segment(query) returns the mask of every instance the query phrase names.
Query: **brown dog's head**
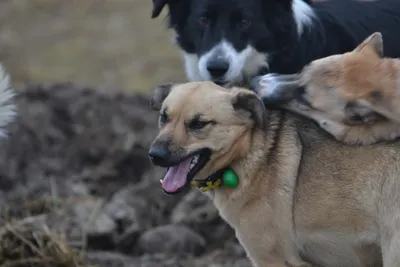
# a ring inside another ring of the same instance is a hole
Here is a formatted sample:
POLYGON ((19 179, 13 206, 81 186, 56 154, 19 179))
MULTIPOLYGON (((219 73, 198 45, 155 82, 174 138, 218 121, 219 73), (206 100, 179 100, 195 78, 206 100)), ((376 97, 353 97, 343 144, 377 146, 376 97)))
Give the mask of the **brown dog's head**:
POLYGON ((245 155, 249 149, 252 135, 255 129, 265 129, 265 108, 261 101, 253 92, 243 89, 234 88, 229 90, 210 82, 194 82, 174 85, 170 84, 162 85, 155 89, 151 102, 151 107, 160 112, 159 121, 159 132, 149 150, 149 156, 154 165, 169 168, 162 182, 162 186, 165 192, 171 194, 177 193, 191 182, 192 178, 204 179, 221 169, 228 166, 231 162, 245 155))
POLYGON ((288 75, 270 74, 255 78, 252 82, 252 87, 262 99, 266 105, 273 105, 281 107, 287 105, 301 109, 304 115, 309 110, 317 110, 326 114, 327 118, 349 125, 369 123, 385 119, 384 105, 391 102, 398 90, 398 71, 389 59, 383 59, 383 42, 381 33, 374 33, 365 40, 354 50, 345 54, 335 55, 313 61, 297 74, 288 75))

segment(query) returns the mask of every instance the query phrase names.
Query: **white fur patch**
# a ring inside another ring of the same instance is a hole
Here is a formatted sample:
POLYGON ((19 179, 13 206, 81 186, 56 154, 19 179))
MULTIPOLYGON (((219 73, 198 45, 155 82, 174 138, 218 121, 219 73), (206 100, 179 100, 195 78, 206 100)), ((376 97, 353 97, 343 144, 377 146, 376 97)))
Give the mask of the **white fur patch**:
POLYGON ((262 98, 268 98, 272 97, 276 94, 280 92, 279 91, 280 84, 277 78, 279 75, 274 73, 270 73, 257 78, 259 79, 256 86, 255 86, 254 90, 257 94, 259 96, 262 98))
POLYGON ((304 27, 306 25, 311 25, 312 21, 315 16, 314 9, 313 11, 312 7, 302 0, 293 0, 292 5, 293 12, 295 20, 297 25, 297 29, 299 36, 303 33, 304 27))
POLYGON ((184 52, 183 52, 185 67, 186 75, 189 81, 205 81, 200 74, 198 66, 199 60, 198 56, 195 54, 191 54, 184 52))
POLYGON ((12 98, 15 96, 15 92, 10 88, 10 78, 8 74, 4 69, 4 68, 0 63, 0 137, 6 137, 6 133, 4 129, 14 118, 16 114, 15 108, 16 110, 15 104, 11 102, 12 98))
POLYGON ((230 83, 242 82, 245 77, 252 77, 258 74, 258 71, 263 67, 268 67, 267 62, 267 55, 256 51, 253 47, 247 46, 242 52, 237 52, 231 44, 224 40, 217 45, 208 52, 199 58, 196 55, 184 53, 185 65, 187 77, 191 81, 208 81, 212 79, 207 69, 207 63, 214 57, 220 57, 229 62, 229 68, 223 79, 230 83))

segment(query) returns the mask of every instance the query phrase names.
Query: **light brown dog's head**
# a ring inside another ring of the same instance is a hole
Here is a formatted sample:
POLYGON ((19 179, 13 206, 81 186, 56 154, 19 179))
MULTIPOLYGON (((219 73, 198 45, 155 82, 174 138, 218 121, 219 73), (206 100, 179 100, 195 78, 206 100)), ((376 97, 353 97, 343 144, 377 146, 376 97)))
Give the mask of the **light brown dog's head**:
POLYGON ((381 33, 374 33, 365 40, 354 50, 345 54, 335 55, 313 61, 297 74, 288 75, 270 74, 255 78, 252 83, 252 87, 262 99, 266 105, 274 105, 280 107, 290 106, 291 110, 295 109, 301 110, 304 115, 309 111, 316 110, 325 113, 327 118, 348 125, 353 125, 371 123, 388 118, 392 115, 389 108, 398 93, 399 80, 398 75, 399 69, 393 64, 393 60, 383 58, 383 42, 381 33))
POLYGON ((154 165, 169 168, 162 182, 162 186, 165 192, 171 194, 177 193, 191 182, 194 177, 201 180, 208 177, 217 171, 228 166, 231 162, 245 155, 249 149, 252 135, 255 129, 261 130, 266 128, 265 109, 260 99, 252 92, 244 89, 234 88, 228 90, 211 82, 191 82, 193 83, 161 85, 155 89, 151 102, 151 107, 155 110, 160 112, 159 121, 159 132, 149 150, 149 156, 154 165))

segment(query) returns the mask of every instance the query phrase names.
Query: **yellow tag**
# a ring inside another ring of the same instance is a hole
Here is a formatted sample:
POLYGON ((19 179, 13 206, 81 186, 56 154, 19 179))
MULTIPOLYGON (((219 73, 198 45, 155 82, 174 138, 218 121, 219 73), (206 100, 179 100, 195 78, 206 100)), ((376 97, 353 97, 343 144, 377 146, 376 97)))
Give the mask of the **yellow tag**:
POLYGON ((213 183, 212 181, 207 181, 205 186, 202 187, 199 182, 195 181, 192 181, 191 184, 193 187, 197 187, 200 188, 201 191, 204 192, 215 189, 219 188, 222 184, 222 180, 220 179, 219 179, 213 183))
POLYGON ((193 187, 200 187, 200 184, 196 181, 192 181, 191 184, 193 187))

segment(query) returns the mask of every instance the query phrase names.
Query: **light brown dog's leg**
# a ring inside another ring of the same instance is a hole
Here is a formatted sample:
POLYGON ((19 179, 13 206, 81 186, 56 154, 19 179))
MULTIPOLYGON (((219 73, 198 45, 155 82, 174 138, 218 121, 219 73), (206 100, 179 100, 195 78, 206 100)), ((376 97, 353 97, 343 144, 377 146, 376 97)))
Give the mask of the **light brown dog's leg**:
POLYGON ((394 235, 388 240, 384 240, 382 245, 383 263, 383 267, 399 267, 400 265, 400 233, 398 233, 394 235))

